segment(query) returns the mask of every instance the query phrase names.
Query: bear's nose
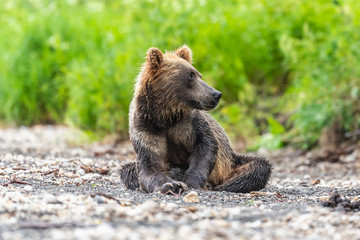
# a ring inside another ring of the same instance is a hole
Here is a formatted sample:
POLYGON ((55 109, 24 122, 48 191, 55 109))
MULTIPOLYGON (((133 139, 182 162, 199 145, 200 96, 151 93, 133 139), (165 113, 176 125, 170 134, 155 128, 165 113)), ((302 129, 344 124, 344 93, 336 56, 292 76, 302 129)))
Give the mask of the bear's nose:
POLYGON ((219 91, 214 91, 212 94, 216 101, 219 101, 222 96, 222 93, 219 91))

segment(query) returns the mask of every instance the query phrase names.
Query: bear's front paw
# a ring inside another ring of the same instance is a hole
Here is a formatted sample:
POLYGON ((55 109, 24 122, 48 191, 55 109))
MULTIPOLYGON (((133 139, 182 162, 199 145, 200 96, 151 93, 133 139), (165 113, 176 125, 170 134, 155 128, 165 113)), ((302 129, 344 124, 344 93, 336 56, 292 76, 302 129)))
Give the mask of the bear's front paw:
POLYGON ((188 190, 188 186, 184 183, 179 181, 171 181, 173 182, 168 182, 164 184, 160 187, 160 192, 164 194, 174 194, 172 195, 180 194, 185 191, 188 190))
POLYGON ((200 189, 202 189, 204 186, 206 182, 205 181, 205 180, 194 178, 187 178, 182 180, 184 181, 182 182, 185 182, 189 188, 200 189))

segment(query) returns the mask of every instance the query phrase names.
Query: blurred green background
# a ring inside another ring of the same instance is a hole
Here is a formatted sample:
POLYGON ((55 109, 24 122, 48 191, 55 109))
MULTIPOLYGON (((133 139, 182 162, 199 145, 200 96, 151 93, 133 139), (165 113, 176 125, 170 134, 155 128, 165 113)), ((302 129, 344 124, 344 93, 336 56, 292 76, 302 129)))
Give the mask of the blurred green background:
POLYGON ((128 107, 132 97, 132 86, 148 48, 155 46, 163 50, 173 50, 186 43, 193 49, 194 66, 202 73, 204 80, 223 92, 223 98, 219 107, 212 113, 227 131, 233 140, 246 142, 254 148, 263 147, 273 149, 288 145, 300 148, 310 148, 316 146, 323 130, 335 123, 342 133, 356 133, 360 126, 360 1, 283 0, 221 1, 216 0, 172 1, 151 0, 146 1, 126 0, 88 1, 82 0, 53 1, 39 0, 26 1, 7 0, 0 3, 0 121, 2 125, 15 124, 19 125, 48 124, 66 124, 80 128, 98 138, 114 132, 126 140, 128 107))

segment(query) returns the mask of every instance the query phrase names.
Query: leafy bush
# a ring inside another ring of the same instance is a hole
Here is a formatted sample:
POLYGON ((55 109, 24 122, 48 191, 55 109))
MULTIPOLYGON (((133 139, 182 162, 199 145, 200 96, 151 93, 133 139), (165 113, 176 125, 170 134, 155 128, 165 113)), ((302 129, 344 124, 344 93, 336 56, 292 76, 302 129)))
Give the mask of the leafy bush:
POLYGON ((291 71, 292 83, 288 88, 284 97, 288 110, 294 109, 290 121, 293 125, 290 135, 295 142, 299 143, 304 147, 310 147, 316 143, 324 127, 332 124, 336 119, 340 118, 345 131, 353 131, 359 128, 360 114, 359 87, 360 83, 358 66, 360 62, 360 34, 358 18, 359 10, 359 4, 354 1, 349 1, 339 5, 331 3, 319 3, 312 9, 308 8, 302 14, 313 17, 304 22, 301 33, 301 38, 283 34, 280 45, 285 57, 283 62, 291 71))
POLYGON ((128 108, 131 98, 134 79, 149 47, 156 46, 163 50, 172 50, 186 43, 194 50, 194 66, 203 74, 205 80, 224 93, 220 106, 213 114, 233 137, 239 139, 254 139, 260 134, 265 134, 256 145, 277 148, 287 143, 296 143, 303 147, 313 146, 319 137, 321 130, 335 119, 341 117, 344 130, 351 131, 358 129, 360 124, 359 107, 359 16, 360 5, 355 1, 288 1, 274 0, 232 1, 220 2, 215 0, 173 1, 132 1, 99 1, 53 1, 41 0, 25 2, 20 0, 12 0, 0 5, 0 34, 5 37, 0 39, 0 111, 0 120, 19 124, 54 123, 67 123, 101 135, 116 132, 126 137, 128 108), (290 115, 288 121, 283 117, 290 115))

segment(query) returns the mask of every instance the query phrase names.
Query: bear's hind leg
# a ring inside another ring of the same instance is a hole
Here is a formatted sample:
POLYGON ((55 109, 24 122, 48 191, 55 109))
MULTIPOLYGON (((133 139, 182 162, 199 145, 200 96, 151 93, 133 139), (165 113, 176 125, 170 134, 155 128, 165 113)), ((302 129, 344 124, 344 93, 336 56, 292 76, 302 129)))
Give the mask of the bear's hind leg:
POLYGON ((266 158, 243 155, 234 154, 236 164, 237 164, 236 168, 233 171, 230 178, 226 182, 214 188, 214 190, 219 191, 224 191, 240 193, 247 193, 253 191, 257 191, 265 187, 270 177, 272 168, 270 164, 266 158))
POLYGON ((136 167, 136 162, 130 162, 132 163, 125 164, 120 170, 120 177, 122 181, 126 187, 127 188, 131 190, 135 190, 135 189, 139 188, 139 184, 138 175, 136 167))

